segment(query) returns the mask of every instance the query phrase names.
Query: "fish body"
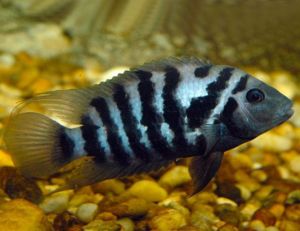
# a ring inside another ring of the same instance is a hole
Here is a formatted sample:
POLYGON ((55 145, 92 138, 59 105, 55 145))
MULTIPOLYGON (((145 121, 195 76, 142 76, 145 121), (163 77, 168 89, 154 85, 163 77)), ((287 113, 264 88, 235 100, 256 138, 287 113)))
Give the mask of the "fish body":
POLYGON ((67 187, 80 186, 111 178, 151 171, 167 165, 178 158, 193 157, 190 167, 195 192, 202 190, 215 174, 220 166, 224 152, 232 148, 250 140, 285 121, 292 115, 292 102, 276 90, 239 69, 223 65, 215 65, 193 58, 169 58, 137 67, 103 83, 87 88, 56 91, 42 94, 31 99, 19 107, 19 112, 10 119, 4 139, 16 165, 26 175, 33 177, 49 176, 57 172, 62 172, 67 180, 67 187), (39 104, 52 117, 76 126, 65 126, 46 116, 35 112, 22 112, 29 104, 39 104))

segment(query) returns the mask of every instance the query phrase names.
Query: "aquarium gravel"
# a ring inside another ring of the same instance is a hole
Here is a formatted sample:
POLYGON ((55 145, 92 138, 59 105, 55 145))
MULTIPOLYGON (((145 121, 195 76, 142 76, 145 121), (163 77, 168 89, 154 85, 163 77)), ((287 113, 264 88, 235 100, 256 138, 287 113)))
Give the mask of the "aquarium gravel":
MULTIPOLYGON (((202 192, 190 197, 191 184, 187 166, 189 160, 181 160, 177 163, 156 172, 119 179, 112 179, 74 190, 68 190, 49 194, 65 183, 62 179, 53 177, 52 179, 35 181, 24 177, 15 169, 9 155, 2 145, 0 151, 0 230, 34 231, 45 230, 91 231, 112 230, 132 231, 137 230, 150 230, 211 231, 215 230, 224 231, 246 230, 251 231, 295 231, 300 230, 300 99, 299 88, 290 74, 280 70, 268 73, 253 67, 247 67, 247 71, 278 89, 294 101, 295 114, 290 121, 250 142, 226 153, 222 165, 215 178, 202 192)), ((49 60, 38 59, 23 53, 14 55, 0 54, 0 127, 2 131, 13 107, 22 99, 26 99, 36 94, 50 90, 76 88, 90 85, 108 78, 109 73, 114 73, 121 68, 116 67, 107 71, 99 63, 87 60, 81 67, 63 62, 55 59, 49 60)))

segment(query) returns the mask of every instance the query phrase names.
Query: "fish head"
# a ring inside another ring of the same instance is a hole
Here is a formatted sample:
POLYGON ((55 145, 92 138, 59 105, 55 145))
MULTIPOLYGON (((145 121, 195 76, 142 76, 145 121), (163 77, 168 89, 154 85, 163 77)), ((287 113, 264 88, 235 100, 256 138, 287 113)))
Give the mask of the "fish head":
POLYGON ((223 120, 227 126, 228 129, 234 137, 237 137, 243 139, 250 140, 267 131, 279 125, 289 119, 293 114, 293 110, 292 108, 293 104, 291 100, 274 88, 252 76, 248 75, 248 79, 244 90, 232 95, 227 104, 227 114, 225 107, 224 111, 223 120), (226 118, 227 115, 231 118, 226 118))

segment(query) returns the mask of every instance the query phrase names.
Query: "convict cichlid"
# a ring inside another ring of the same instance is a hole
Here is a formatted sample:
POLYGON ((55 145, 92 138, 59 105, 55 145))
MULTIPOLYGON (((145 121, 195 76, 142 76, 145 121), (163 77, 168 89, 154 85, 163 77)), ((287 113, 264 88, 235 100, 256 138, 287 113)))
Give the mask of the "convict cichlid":
POLYGON ((223 157, 223 152, 250 140, 287 120, 293 114, 292 102, 278 91, 241 70, 230 66, 215 65, 193 58, 171 58, 151 63, 127 71, 110 80, 88 88, 54 91, 39 95, 25 102, 12 117, 7 127, 4 138, 7 148, 11 154, 14 162, 24 175, 32 177, 47 177, 58 172, 66 178, 67 182, 66 188, 86 185, 107 179, 151 171, 167 165, 179 158, 193 157, 189 168, 194 186, 194 194, 204 188, 217 172, 223 157), (23 108, 36 103, 44 108, 48 116, 34 112, 22 112, 23 108), (62 125, 51 118, 74 126, 68 127, 62 125))

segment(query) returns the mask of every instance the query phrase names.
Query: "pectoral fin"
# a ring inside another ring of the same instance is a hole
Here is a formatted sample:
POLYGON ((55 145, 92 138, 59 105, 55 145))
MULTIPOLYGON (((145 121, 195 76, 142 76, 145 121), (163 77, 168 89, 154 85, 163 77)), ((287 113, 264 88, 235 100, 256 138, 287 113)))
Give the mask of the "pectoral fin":
POLYGON ((219 168, 221 164, 224 152, 213 152, 203 156, 201 156, 193 157, 189 167, 189 171, 192 178, 193 186, 193 194, 195 194, 202 190, 210 181, 215 175, 219 168))

